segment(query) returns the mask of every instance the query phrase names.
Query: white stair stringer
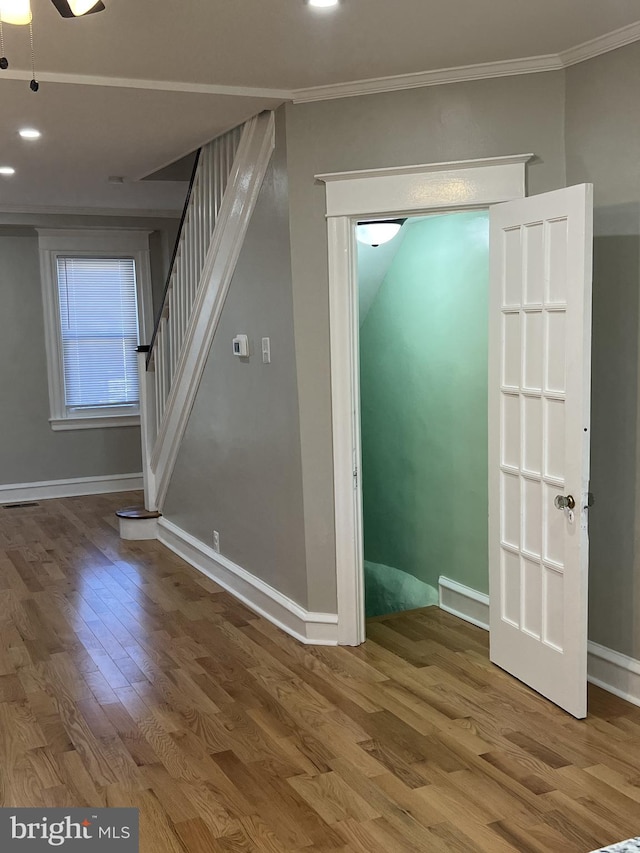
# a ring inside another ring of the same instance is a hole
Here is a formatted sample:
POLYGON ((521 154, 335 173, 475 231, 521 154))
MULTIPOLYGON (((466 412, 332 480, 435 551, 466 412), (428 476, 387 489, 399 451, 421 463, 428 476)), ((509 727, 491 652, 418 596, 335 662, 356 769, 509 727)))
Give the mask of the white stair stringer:
POLYGON ((197 292, 171 383, 162 417, 149 461, 155 492, 154 509, 162 507, 187 423, 245 237, 275 145, 275 121, 273 112, 265 112, 253 118, 245 124, 205 260, 197 292))

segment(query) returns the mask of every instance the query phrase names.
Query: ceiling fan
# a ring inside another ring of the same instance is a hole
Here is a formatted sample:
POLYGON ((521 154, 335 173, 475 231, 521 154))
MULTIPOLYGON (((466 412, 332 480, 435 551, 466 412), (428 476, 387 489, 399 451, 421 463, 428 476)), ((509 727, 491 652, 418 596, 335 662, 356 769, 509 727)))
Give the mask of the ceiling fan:
MULTIPOLYGON (((30 82, 30 87, 33 92, 39 91, 39 84, 36 79, 33 40, 32 15, 30 0, 0 0, 0 70, 6 70, 9 66, 8 60, 4 54, 4 44, 3 25, 8 24, 22 26, 29 26, 30 31, 32 78, 30 82)), ((105 6, 102 0, 50 0, 63 18, 71 18, 84 16, 105 10, 105 6)))
POLYGON ((105 6, 102 0, 73 0, 50 0, 63 18, 78 17, 105 10, 105 6))

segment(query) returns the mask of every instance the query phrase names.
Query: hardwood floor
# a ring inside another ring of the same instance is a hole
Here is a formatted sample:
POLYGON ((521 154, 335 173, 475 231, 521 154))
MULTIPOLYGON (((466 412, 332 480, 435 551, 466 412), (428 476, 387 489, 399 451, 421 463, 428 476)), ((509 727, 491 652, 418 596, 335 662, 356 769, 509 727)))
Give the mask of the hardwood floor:
POLYGON ((379 851, 581 853, 640 833, 640 709, 593 688, 587 721, 575 721, 487 662, 487 634, 434 608, 370 622, 368 642, 357 649, 303 647, 255 614, 155 542, 127 543, 118 538, 113 510, 132 501, 129 494, 41 502, 37 507, 0 509, 0 802, 6 806, 139 806, 142 853, 209 853, 217 851, 379 851))

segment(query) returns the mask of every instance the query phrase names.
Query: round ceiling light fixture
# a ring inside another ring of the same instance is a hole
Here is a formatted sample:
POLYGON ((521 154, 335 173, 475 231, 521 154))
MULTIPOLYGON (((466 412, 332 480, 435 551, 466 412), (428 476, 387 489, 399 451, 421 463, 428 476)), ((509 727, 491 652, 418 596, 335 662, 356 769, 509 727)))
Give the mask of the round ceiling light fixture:
POLYGON ((370 221, 358 222, 356 229, 356 238, 360 243, 374 247, 379 246, 392 240, 399 232, 406 219, 396 219, 394 220, 370 221))
POLYGON ((317 8, 328 8, 338 6, 341 0, 307 0, 308 5, 317 8))
POLYGON ((41 132, 33 128, 23 128, 19 130, 19 134, 22 139, 29 140, 34 140, 38 139, 42 136, 41 132))
POLYGON ((0 166, 0 175, 6 176, 10 176, 15 174, 15 170, 13 167, 5 166, 0 166))

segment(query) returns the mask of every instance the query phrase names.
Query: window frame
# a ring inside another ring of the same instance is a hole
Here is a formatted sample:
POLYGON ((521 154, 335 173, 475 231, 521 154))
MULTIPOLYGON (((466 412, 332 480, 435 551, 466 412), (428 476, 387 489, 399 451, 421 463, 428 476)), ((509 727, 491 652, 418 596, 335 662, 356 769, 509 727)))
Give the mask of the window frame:
POLYGON ((150 230, 96 229, 37 229, 38 233, 44 317, 44 326, 50 408, 49 424, 54 431, 140 425, 140 408, 135 405, 97 407, 79 412, 70 412, 65 403, 63 354, 58 285, 57 261, 59 257, 77 257, 113 259, 122 258, 133 259, 135 266, 138 323, 140 342, 149 340, 153 329, 153 317, 149 241, 150 230))

